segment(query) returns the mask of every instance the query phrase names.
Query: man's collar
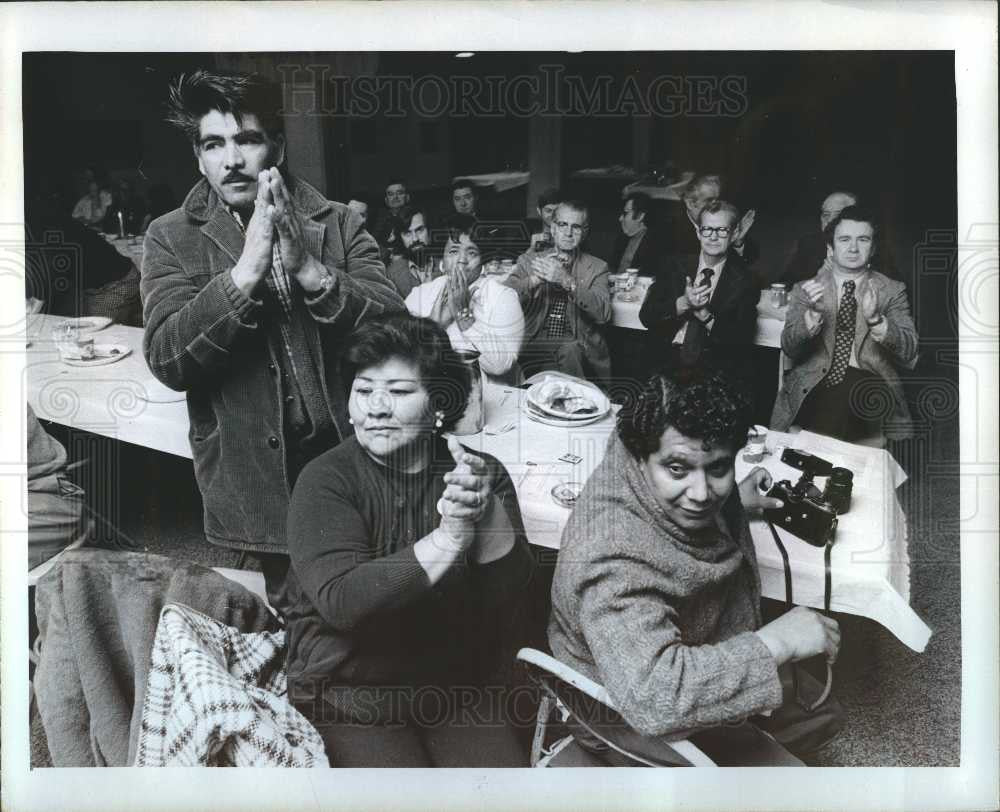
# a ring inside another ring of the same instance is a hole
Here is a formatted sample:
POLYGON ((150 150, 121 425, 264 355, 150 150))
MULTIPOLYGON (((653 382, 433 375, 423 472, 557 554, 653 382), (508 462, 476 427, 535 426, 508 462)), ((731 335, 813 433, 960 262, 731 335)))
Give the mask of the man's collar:
POLYGON ((832 274, 835 285, 839 289, 843 288, 843 283, 847 281, 851 281, 858 285, 870 274, 870 269, 865 269, 858 273, 852 274, 844 272, 836 268, 831 268, 832 274))
POLYGON ((698 269, 699 274, 703 269, 709 268, 716 273, 720 273, 723 269, 728 259, 728 255, 724 256, 720 262, 714 266, 710 266, 705 262, 705 258, 703 252, 699 252, 698 259, 698 269))

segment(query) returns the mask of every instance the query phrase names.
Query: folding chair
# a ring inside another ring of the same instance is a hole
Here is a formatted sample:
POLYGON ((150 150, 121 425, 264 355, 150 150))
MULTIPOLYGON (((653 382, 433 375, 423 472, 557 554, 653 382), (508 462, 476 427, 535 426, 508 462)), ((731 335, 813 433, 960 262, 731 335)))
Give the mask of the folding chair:
POLYGON ((264 576, 262 572, 249 570, 217 567, 213 567, 214 571, 226 578, 240 584, 249 591, 262 599, 272 614, 278 615, 268 601, 264 576))
MULTIPOLYGON (((555 742, 547 749, 543 749, 546 732, 552 712, 558 709, 564 722, 571 718, 610 748, 636 764, 657 767, 665 765, 651 760, 645 756, 631 751, 603 736, 591 726, 586 718, 575 712, 574 691, 584 695, 617 713, 613 702, 604 687, 547 654, 532 648, 521 648, 516 658, 528 666, 530 676, 542 691, 531 750, 530 763, 532 767, 560 766, 554 760, 574 744, 573 735, 568 735, 555 742)), ((657 747, 676 755, 678 765, 715 767, 715 762, 688 740, 669 741, 657 740, 657 747)))

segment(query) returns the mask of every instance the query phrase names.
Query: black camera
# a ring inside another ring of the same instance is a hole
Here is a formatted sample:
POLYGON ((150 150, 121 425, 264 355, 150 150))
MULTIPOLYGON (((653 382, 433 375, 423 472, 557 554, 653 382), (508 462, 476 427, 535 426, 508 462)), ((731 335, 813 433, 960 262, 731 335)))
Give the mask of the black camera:
POLYGON ((833 538, 838 522, 838 515, 845 513, 849 510, 854 474, 848 469, 835 467, 829 462, 819 457, 793 449, 786 449, 782 455, 782 462, 801 471, 802 475, 794 485, 788 480, 779 481, 768 491, 768 496, 780 499, 784 502, 784 508, 764 510, 764 517, 774 525, 815 546, 823 547, 833 538), (814 485, 813 480, 816 476, 827 477, 826 489, 822 492, 814 485))

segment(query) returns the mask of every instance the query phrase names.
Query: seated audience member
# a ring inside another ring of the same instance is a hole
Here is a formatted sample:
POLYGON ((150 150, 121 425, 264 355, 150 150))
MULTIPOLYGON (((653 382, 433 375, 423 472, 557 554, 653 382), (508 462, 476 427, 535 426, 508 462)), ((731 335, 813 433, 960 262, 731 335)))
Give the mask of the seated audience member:
POLYGON ((348 208, 357 213, 362 219, 362 225, 367 227, 369 208, 369 204, 367 195, 359 193, 350 198, 347 204, 348 208))
POLYGON ((780 345, 787 358, 785 375, 774 406, 771 426, 782 432, 794 423, 806 429, 852 441, 880 439, 890 424, 893 436, 904 437, 910 432, 910 418, 897 368, 912 368, 917 359, 918 337, 909 306, 905 284, 871 269, 868 262, 876 249, 878 234, 875 218, 860 207, 847 207, 825 227, 830 265, 814 277, 793 286, 780 345), (866 404, 890 405, 889 414, 866 414, 866 404))
POLYGON ((537 219, 532 218, 527 222, 528 226, 533 232, 530 239, 530 245, 534 247, 536 243, 545 243, 550 244, 554 241, 551 229, 552 222, 557 208, 562 199, 562 192, 556 188, 545 189, 539 196, 536 205, 537 219))
POLYGON ((387 256, 384 252, 385 247, 390 236, 394 219, 397 219, 401 209, 409 203, 410 199, 406 184, 401 179, 392 179, 386 186, 384 199, 385 208, 380 211, 373 227, 368 229, 379 245, 383 250, 383 259, 387 256))
POLYGON ((477 217, 477 208, 478 196, 475 186, 471 180, 464 178, 460 178, 455 180, 452 184, 452 203, 455 214, 477 217))
MULTIPOLYGON (((824 229, 847 207, 858 205, 858 196, 848 191, 834 191, 823 201, 820 213, 820 227, 819 231, 809 233, 798 240, 794 253, 786 266, 780 281, 789 286, 813 277, 823 268, 829 268, 828 247, 824 229)), ((879 248, 878 256, 872 256, 873 265, 881 272, 890 277, 895 277, 895 268, 887 250, 887 246, 883 244, 879 248)))
POLYGON ((471 216, 455 215, 451 220, 442 260, 444 275, 414 287, 406 298, 407 309, 415 316, 429 317, 446 330, 454 349, 475 349, 480 353, 479 364, 487 375, 513 381, 512 370, 517 360, 524 332, 524 320, 516 292, 495 278, 481 276, 482 256, 474 237, 476 222, 471 216))
POLYGON ((26 204, 25 277, 25 295, 44 301, 44 313, 63 316, 105 316, 119 323, 135 326, 142 325, 138 272, 131 260, 121 254, 93 229, 66 215, 55 200, 37 196, 26 204))
POLYGON ((727 202, 714 199, 701 210, 695 231, 702 248, 698 255, 671 256, 665 264, 663 274, 653 282, 640 311, 640 320, 648 329, 658 357, 655 361, 674 367, 699 365, 709 356, 717 365, 736 368, 748 358, 756 330, 758 290, 741 258, 728 250, 737 237, 740 219, 739 211, 727 202))
POLYGON ((96 180, 90 180, 88 186, 88 192, 76 204, 72 212, 72 218, 88 226, 99 226, 102 222, 108 209, 113 201, 110 191, 100 189, 99 185, 96 180))
POLYGON ((307 465, 296 485, 289 514, 290 588, 293 604, 288 616, 288 695, 323 736, 331 765, 347 767, 526 766, 528 761, 513 732, 484 686, 492 684, 522 641, 514 620, 533 572, 513 484, 502 465, 490 456, 470 453, 446 435, 465 410, 470 384, 467 369, 455 357, 444 330, 430 320, 398 315, 370 320, 354 333, 344 357, 355 371, 348 406, 356 435, 307 465))
POLYGON ((658 234, 651 232, 649 225, 651 201, 647 194, 636 192, 625 197, 619 219, 621 231, 616 240, 611 266, 614 273, 621 273, 631 268, 637 269, 640 274, 656 276, 665 251, 658 234))
POLYGON ((46 432, 38 420, 31 406, 27 405, 27 431, 28 559, 29 569, 34 569, 69 546, 82 544, 90 535, 92 521, 85 516, 84 491, 67 476, 67 455, 63 446, 46 432))
POLYGON ((414 287, 430 280, 434 275, 434 264, 430 249, 430 232, 424 211, 420 208, 404 206, 393 221, 390 238, 386 241, 391 254, 386 267, 387 275, 401 296, 405 298, 414 287))
MULTIPOLYGON (((711 200, 726 199, 726 189, 722 177, 717 174, 695 175, 682 192, 683 213, 670 219, 666 233, 666 247, 668 252, 674 254, 687 254, 694 249, 690 230, 697 227, 700 212, 711 200)), ((759 257, 759 249, 755 242, 747 236, 755 218, 755 210, 751 209, 746 212, 740 224, 740 238, 730 245, 730 252, 740 255, 747 267, 754 264, 759 257)))
MULTIPOLYGON (((733 465, 751 424, 749 399, 730 380, 716 372, 694 371, 681 376, 655 375, 647 382, 633 410, 621 412, 604 458, 587 482, 564 531, 553 580, 549 640, 555 657, 605 687, 623 719, 605 710, 596 731, 630 751, 658 759, 667 741, 686 737, 721 765, 802 765, 798 758, 824 745, 840 728, 840 706, 829 698, 810 714, 796 703, 788 663, 822 654, 833 663, 841 640, 837 622, 811 609, 798 607, 762 626, 760 578, 745 511, 781 504, 760 494, 772 482, 767 470, 756 468, 736 487, 733 465)), ((573 721, 569 728, 581 746, 598 755, 616 754, 573 721)), ((807 673, 798 674, 800 700, 815 703, 822 689, 807 673)))
POLYGON ((518 292, 525 321, 525 339, 520 358, 523 373, 528 376, 543 370, 556 370, 607 385, 610 378, 610 361, 608 347, 601 327, 611 319, 611 299, 608 283, 608 264, 583 251, 581 245, 587 233, 589 216, 587 206, 577 200, 559 203, 552 226, 554 247, 537 253, 533 248, 520 255, 514 271, 504 282, 518 292))

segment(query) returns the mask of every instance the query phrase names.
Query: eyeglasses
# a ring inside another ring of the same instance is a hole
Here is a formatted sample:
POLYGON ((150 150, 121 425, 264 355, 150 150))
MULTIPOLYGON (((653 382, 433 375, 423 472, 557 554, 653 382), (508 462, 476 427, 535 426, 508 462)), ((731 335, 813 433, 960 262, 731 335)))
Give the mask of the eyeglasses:
POLYGON ((729 227, 718 227, 700 226, 699 231, 700 235, 704 237, 709 237, 716 235, 723 238, 727 237, 732 233, 733 229, 729 227))
POLYGON ((578 224, 571 224, 565 221, 555 221, 553 224, 555 228, 559 229, 561 231, 569 230, 573 235, 578 235, 583 233, 585 226, 578 224))

